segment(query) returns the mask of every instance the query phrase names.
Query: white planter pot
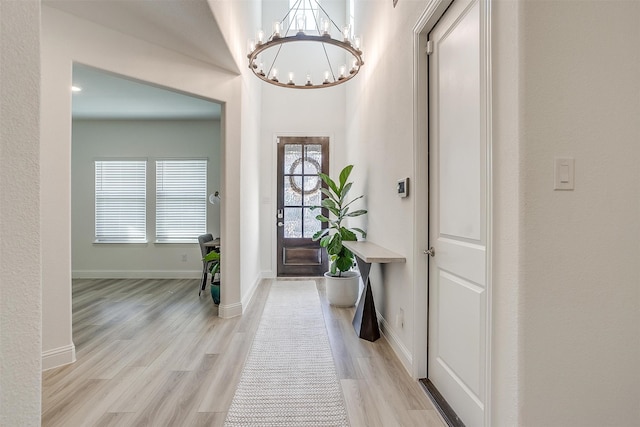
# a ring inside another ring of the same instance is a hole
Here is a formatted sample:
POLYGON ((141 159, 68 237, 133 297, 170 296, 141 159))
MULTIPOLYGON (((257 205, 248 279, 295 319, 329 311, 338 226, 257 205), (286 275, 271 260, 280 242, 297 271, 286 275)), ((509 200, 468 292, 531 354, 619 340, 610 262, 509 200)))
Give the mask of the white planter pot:
POLYGON ((332 306, 339 307, 349 307, 354 306, 358 298, 359 284, 360 273, 356 271, 343 272, 340 277, 331 276, 328 271, 324 275, 325 279, 327 299, 332 306))

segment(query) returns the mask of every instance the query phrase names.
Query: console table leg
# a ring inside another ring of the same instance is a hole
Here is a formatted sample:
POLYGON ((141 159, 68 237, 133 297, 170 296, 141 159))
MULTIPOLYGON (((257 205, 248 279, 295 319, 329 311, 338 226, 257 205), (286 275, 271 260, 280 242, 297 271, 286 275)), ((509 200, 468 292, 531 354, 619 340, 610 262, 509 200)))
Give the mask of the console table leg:
POLYGON ((371 263, 368 263, 356 256, 356 263, 360 272, 363 282, 366 285, 369 275, 371 267, 371 263))
POLYGON ((376 311, 369 278, 367 276, 364 294, 360 299, 355 314, 354 318, 352 323, 360 339, 361 338, 373 342, 380 338, 380 334, 377 319, 376 311))

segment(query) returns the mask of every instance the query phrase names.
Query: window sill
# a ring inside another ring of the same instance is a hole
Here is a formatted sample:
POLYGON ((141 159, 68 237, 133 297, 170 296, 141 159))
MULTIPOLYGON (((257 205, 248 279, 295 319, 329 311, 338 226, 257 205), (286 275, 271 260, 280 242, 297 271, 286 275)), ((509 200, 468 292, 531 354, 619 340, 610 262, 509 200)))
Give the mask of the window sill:
POLYGON ((142 245, 147 245, 149 242, 147 240, 141 241, 124 241, 126 240, 118 241, 112 241, 94 240, 93 244, 99 244, 97 245, 106 244, 113 244, 142 245))

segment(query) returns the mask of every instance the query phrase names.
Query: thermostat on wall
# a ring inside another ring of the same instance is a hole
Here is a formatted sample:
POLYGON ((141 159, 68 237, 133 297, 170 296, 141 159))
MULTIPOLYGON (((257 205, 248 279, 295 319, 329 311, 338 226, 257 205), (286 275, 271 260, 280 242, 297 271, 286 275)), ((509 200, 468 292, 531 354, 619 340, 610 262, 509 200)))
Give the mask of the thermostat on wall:
POLYGON ((409 178, 405 178, 400 180, 399 180, 397 184, 397 192, 398 196, 403 198, 408 196, 409 184, 409 178))

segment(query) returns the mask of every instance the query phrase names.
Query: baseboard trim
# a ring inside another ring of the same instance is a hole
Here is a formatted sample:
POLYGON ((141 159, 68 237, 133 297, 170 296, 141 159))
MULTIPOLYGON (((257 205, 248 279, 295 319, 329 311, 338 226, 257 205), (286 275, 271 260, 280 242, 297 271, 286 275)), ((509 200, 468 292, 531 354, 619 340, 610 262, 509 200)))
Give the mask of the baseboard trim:
POLYGON ((263 278, 262 274, 260 274, 256 279, 251 287, 246 294, 242 299, 242 307, 247 308, 252 300, 255 294, 255 292, 260 283, 262 282, 263 278))
POLYGON ((271 270, 262 270, 261 273, 261 278, 266 279, 272 279, 276 278, 276 274, 271 270))
POLYGON ((201 278, 202 270, 74 270, 72 273, 72 278, 77 279, 196 279, 201 278))
POLYGON ((447 425, 449 427, 465 427, 465 425, 461 419, 457 415, 451 406, 446 401, 430 380, 426 379, 420 379, 419 381, 428 396, 447 425))
POLYGON ((73 344, 49 350, 42 353, 42 370, 44 371, 55 368, 65 365, 73 363, 76 361, 75 345, 73 344))
POLYGON ((242 315, 243 310, 242 309, 243 306, 241 302, 231 304, 220 304, 218 313, 219 317, 224 318, 231 318, 236 317, 242 315))
POLYGON ((378 319, 380 319, 380 330, 382 334, 387 340, 387 341, 409 375, 412 376, 412 354, 402 342, 386 320, 380 313, 377 313, 378 319))

